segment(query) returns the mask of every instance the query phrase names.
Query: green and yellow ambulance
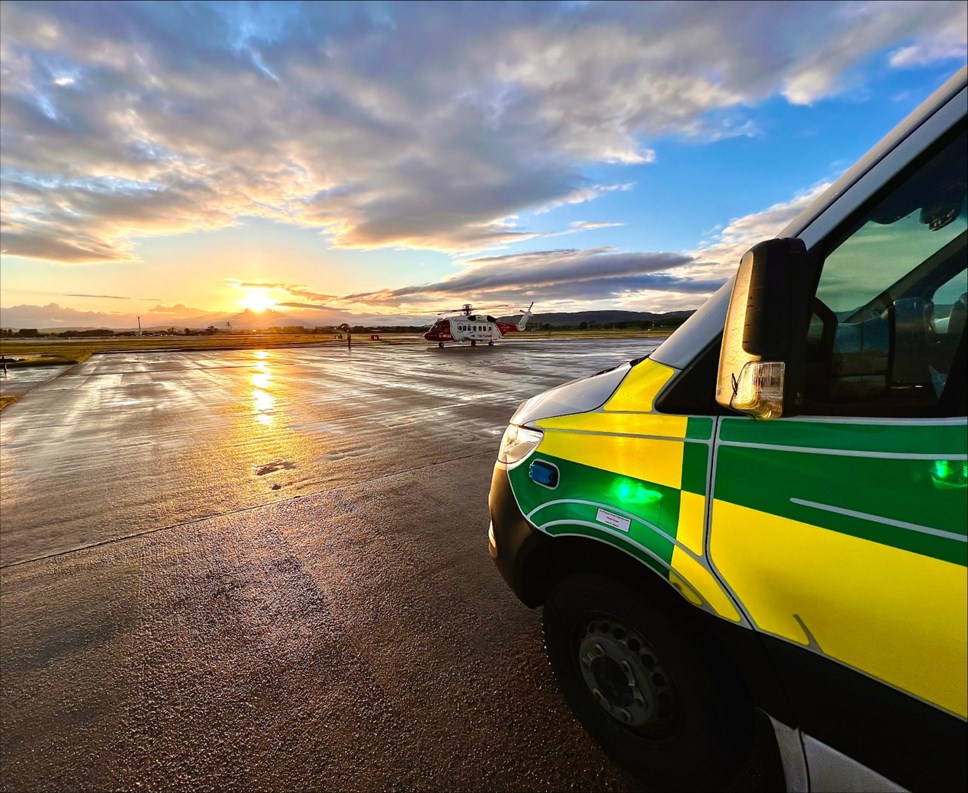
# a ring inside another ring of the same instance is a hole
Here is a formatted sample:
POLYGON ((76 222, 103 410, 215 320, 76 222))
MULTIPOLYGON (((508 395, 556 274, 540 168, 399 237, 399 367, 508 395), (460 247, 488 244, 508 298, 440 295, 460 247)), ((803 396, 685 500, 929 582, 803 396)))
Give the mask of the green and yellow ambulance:
POLYGON ((589 731, 616 760, 658 788, 709 789, 729 782, 763 738, 789 790, 966 790, 968 644, 966 330, 968 315, 966 72, 963 68, 774 239, 755 246, 742 258, 736 277, 647 358, 560 386, 521 404, 504 435, 490 490, 489 550, 503 576, 525 605, 542 606, 547 654, 568 703, 589 731))

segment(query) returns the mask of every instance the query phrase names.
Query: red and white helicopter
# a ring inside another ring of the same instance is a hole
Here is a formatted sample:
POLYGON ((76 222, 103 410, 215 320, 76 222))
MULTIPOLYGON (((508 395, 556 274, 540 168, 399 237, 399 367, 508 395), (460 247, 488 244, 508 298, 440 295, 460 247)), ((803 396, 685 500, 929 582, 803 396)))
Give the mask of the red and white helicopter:
MULTIPOLYGON (((475 309, 471 304, 464 304, 461 308, 449 310, 441 313, 460 312, 459 315, 439 318, 424 335, 425 340, 437 343, 438 347, 443 348, 446 341, 460 343, 468 341, 473 348, 479 342, 493 346, 495 341, 509 333, 523 331, 532 313, 533 301, 528 308, 522 311, 522 315, 518 323, 502 322, 489 315, 474 313, 475 309)), ((487 309, 476 309, 480 311, 487 309)))

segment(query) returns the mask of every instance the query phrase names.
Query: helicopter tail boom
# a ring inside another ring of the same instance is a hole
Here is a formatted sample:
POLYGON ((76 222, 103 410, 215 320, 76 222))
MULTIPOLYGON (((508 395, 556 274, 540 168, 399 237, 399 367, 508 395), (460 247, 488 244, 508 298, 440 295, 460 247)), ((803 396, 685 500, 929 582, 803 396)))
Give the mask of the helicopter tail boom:
POLYGON ((524 331, 528 321, 532 315, 531 310, 534 304, 533 301, 526 310, 522 314, 521 318, 516 325, 516 329, 519 331, 524 331))
POLYGON ((531 309, 533 306, 533 301, 528 308, 522 312, 522 316, 517 323, 507 322, 498 322, 496 323, 503 336, 510 332, 520 332, 525 330, 528 321, 532 315, 531 309))

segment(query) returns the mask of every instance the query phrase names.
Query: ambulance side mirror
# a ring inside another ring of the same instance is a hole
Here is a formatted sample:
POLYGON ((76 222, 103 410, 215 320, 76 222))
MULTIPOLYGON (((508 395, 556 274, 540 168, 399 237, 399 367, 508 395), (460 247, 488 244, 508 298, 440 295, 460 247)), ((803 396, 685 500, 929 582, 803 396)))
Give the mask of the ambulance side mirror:
POLYGON ((733 287, 725 324, 717 385, 716 399, 720 405, 762 419, 776 418, 795 413, 802 401, 805 347, 813 277, 811 264, 802 240, 792 238, 767 240, 756 245, 742 257, 733 287))

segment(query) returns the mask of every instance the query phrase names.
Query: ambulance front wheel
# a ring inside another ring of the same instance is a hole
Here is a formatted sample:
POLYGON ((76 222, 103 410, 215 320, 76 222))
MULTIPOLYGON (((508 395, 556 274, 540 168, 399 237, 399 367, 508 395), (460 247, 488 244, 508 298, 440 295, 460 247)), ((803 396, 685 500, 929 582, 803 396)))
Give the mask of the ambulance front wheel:
POLYGON ((442 348, 444 347, 444 343, 442 342, 438 342, 438 348, 442 348))
POLYGON ((739 684, 726 670, 708 659, 716 655, 692 626, 657 605, 641 592, 599 575, 572 575, 556 585, 546 598, 543 614, 545 642, 553 672, 572 711, 613 759, 654 788, 672 790, 712 790, 730 781, 749 754, 754 712, 739 684))

